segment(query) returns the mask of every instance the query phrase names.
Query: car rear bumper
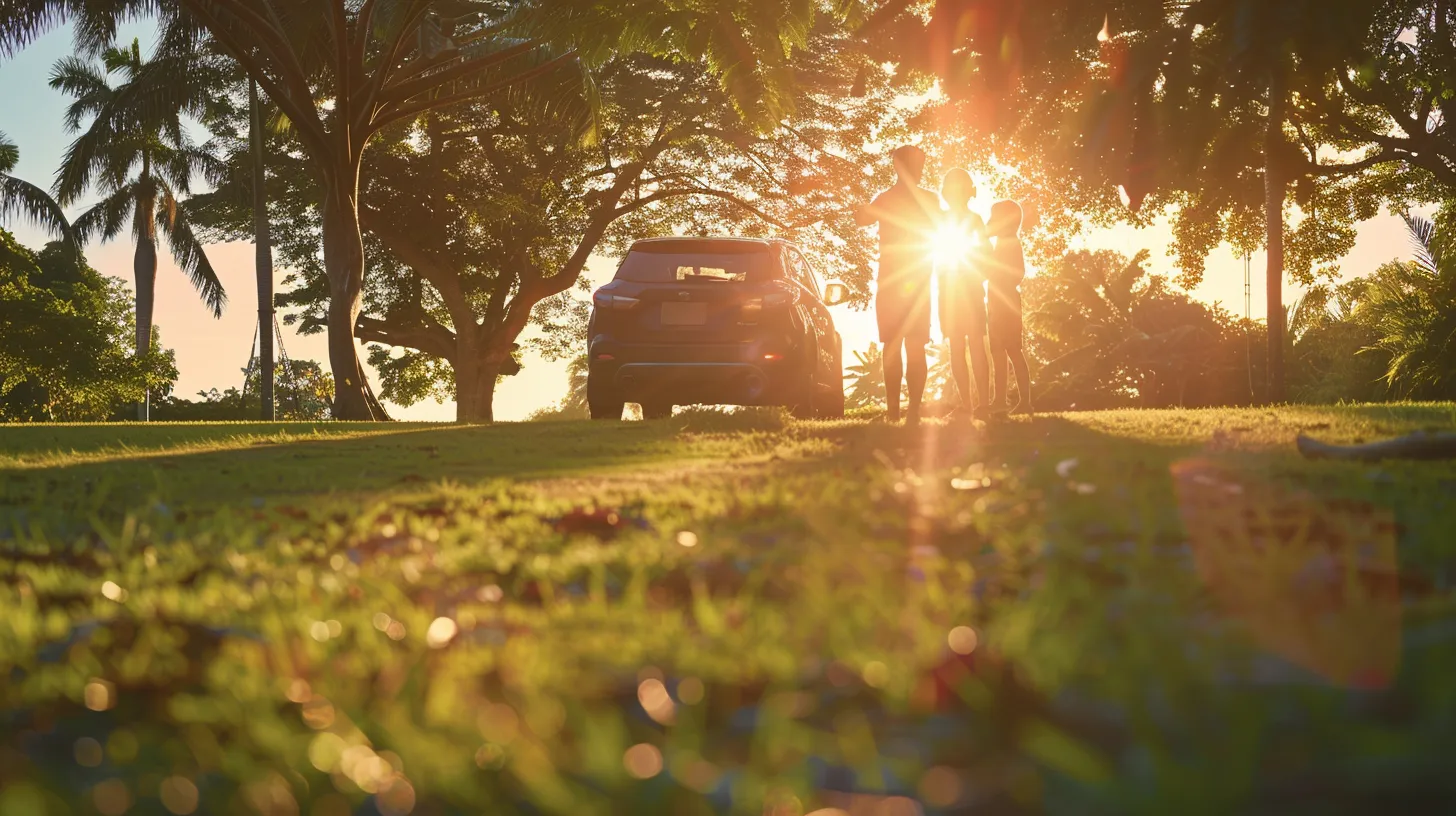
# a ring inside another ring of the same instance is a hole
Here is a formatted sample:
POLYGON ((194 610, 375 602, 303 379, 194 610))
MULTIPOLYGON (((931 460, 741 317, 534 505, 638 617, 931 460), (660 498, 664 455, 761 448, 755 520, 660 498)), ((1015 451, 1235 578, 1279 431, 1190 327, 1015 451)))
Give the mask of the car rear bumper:
POLYGON ((670 360, 664 360, 659 348, 604 342, 592 345, 588 377, 600 386, 607 386, 616 397, 627 402, 652 402, 682 405, 699 404, 788 405, 797 397, 794 387, 798 379, 794 375, 803 371, 801 362, 791 357, 775 354, 766 360, 759 343, 729 344, 698 347, 678 346, 670 360))

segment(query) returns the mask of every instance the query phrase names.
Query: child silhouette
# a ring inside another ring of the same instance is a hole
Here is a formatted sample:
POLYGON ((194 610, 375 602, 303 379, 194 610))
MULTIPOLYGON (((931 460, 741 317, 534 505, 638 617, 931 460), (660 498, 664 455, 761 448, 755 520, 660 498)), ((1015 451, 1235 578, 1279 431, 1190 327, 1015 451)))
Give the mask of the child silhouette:
POLYGON ((980 217, 969 208, 976 191, 972 177, 965 169, 957 168, 948 172, 943 179, 941 195, 948 207, 941 232, 941 239, 952 243, 954 251, 941 254, 937 270, 940 323, 950 347, 952 373, 960 400, 961 408, 978 412, 990 403, 989 366, 986 347, 987 313, 984 272, 986 244, 986 226, 980 217), (972 391, 971 373, 975 375, 975 392, 972 391))
POLYGON ((995 373, 995 389, 992 410, 999 413, 1007 411, 1008 364, 1015 369, 1018 391, 1018 401, 1013 407, 1014 413, 1029 413, 1032 409, 1029 370, 1023 350, 1022 304, 1019 286, 1026 273, 1024 257, 1019 237, 1023 214, 1021 207, 1014 201, 1002 200, 992 206, 989 222, 989 231, 995 242, 985 273, 989 285, 988 322, 991 357, 995 373))

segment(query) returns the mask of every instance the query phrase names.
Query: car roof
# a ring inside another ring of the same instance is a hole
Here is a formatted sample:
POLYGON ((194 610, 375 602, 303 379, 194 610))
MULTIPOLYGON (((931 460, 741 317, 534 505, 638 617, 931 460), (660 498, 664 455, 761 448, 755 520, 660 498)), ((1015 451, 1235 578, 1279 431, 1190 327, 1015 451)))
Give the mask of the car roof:
POLYGON ((635 241, 631 247, 631 251, 657 253, 702 252, 729 254, 771 252, 792 245, 782 239, 774 238, 679 236, 642 239, 635 241))

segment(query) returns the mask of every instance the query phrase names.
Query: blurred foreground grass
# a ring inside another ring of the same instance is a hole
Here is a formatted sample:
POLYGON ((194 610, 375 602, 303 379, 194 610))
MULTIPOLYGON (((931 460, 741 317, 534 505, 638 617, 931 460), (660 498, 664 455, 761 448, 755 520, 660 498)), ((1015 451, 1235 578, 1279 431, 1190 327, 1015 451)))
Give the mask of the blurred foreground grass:
POLYGON ((1452 405, 1072 414, 980 426, 932 423, 914 431, 872 422, 794 423, 773 412, 689 413, 656 423, 457 426, 304 424, 0 427, 0 813, 775 813, 1212 813, 1430 812, 1456 795, 1456 594, 1456 463, 1362 465, 1302 462, 1292 450, 1296 432, 1344 442, 1456 426, 1452 405))

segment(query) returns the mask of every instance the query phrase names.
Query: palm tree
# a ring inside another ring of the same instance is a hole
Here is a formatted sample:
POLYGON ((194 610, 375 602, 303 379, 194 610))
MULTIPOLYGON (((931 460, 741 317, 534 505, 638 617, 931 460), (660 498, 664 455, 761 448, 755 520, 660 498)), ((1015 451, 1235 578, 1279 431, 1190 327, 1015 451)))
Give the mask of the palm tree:
POLYGON ((1456 212, 1443 211, 1434 222, 1418 217, 1406 216, 1416 259, 1383 265, 1368 281, 1362 302, 1357 308, 1357 316, 1375 329, 1379 339, 1373 347, 1391 355, 1385 379, 1390 388, 1401 398, 1449 399, 1456 395, 1456 251, 1456 224, 1451 223, 1456 212))
POLYGON ((850 381, 850 387, 846 395, 846 406, 850 409, 884 405, 887 393, 884 381, 882 366, 883 351, 877 343, 872 341, 865 352, 853 351, 857 364, 846 367, 845 379, 850 381))
MULTIPOLYGON (((137 82, 149 65, 141 56, 138 40, 128 48, 107 48, 102 55, 104 71, 77 56, 60 60, 53 69, 50 84, 75 98, 67 110, 66 123, 69 132, 81 131, 83 120, 91 116, 91 124, 68 148, 55 185, 58 200, 69 205, 94 187, 105 197, 77 218, 73 228, 82 243, 94 238, 109 242, 120 235, 129 221, 135 243, 136 355, 148 356, 151 346, 159 233, 164 236, 178 265, 183 269, 216 318, 220 316, 227 299, 223 287, 190 225, 180 198, 189 193, 192 176, 215 169, 214 159, 189 141, 177 110, 157 119, 140 119, 123 109, 130 83, 137 82), (107 78, 118 73, 124 81, 114 87, 107 78), (118 120, 130 121, 132 127, 116 128, 118 120)), ((139 420, 148 418, 146 400, 139 407, 139 420)))
MULTIPOLYGON (((161 16, 164 50, 170 55, 191 54, 207 35, 253 79, 287 120, 318 183, 323 225, 323 258, 330 289, 328 340, 336 388, 335 417, 352 420, 387 419, 364 376, 355 347, 355 325, 361 311, 365 263, 358 204, 363 151, 379 130, 412 123, 431 110, 498 93, 553 86, 557 103, 592 98, 578 61, 582 53, 594 59, 625 48, 703 60, 718 73, 739 109, 763 125, 776 121, 788 108, 788 50, 801 44, 819 5, 798 0, 757 0, 725 5, 688 0, 647 3, 602 3, 597 0, 532 0, 515 3, 466 2, 462 0, 107 0, 0 0, 0 53, 15 51, 63 20, 73 20, 79 45, 94 48, 114 34, 118 20, 152 12, 161 16)), ((568 290, 576 282, 569 275, 528 283, 543 298, 568 290)), ((179 96, 156 93, 135 96, 175 106, 179 96)), ((510 351, 503 346, 491 351, 501 364, 510 351)), ((188 85, 166 75, 160 83, 188 85)))
POLYGON ((76 246, 73 231, 60 206, 45 190, 10 174, 19 162, 19 148, 0 131, 0 221, 18 215, 25 217, 50 233, 61 237, 72 246, 76 246))

